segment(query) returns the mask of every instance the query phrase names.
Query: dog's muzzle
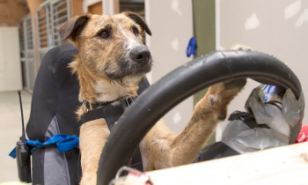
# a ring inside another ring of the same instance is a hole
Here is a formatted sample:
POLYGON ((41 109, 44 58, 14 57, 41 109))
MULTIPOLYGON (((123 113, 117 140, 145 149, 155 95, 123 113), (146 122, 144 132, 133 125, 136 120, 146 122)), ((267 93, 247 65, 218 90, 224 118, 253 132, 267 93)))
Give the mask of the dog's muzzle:
POLYGON ((120 79, 126 76, 133 75, 142 75, 150 71, 152 66, 152 57, 150 52, 146 46, 142 45, 133 48, 129 51, 127 53, 124 57, 120 58, 118 62, 118 69, 116 70, 109 70, 109 68, 105 68, 105 72, 109 78, 114 79, 120 79))
POLYGON ((134 48, 130 51, 129 56, 131 60, 139 65, 149 65, 147 64, 151 63, 151 54, 147 47, 142 45, 143 46, 138 46, 134 48))
POLYGON ((150 52, 148 48, 144 45, 140 45, 131 49, 128 54, 128 67, 125 69, 128 71, 132 74, 137 74, 146 73, 150 71, 151 70, 152 62, 152 57, 150 52))

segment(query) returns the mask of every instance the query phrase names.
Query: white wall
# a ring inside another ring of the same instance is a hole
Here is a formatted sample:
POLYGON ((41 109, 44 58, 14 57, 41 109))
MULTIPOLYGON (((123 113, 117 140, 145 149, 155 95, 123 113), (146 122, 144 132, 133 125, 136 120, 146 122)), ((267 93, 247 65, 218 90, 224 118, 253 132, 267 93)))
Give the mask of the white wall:
MULTIPOLYGON (((308 54, 307 50, 308 46, 308 0, 231 0, 216 0, 216 21, 217 49, 229 48, 236 44, 248 45, 257 50, 272 54, 287 64, 298 76, 302 84, 305 97, 308 98, 308 80, 308 63, 306 63, 308 59, 308 54)), ((235 109, 242 109, 247 97, 251 91, 252 87, 256 87, 256 83, 252 83, 250 82, 243 93, 234 101, 232 103, 230 113, 235 109)), ((306 107, 304 123, 308 123, 308 110, 306 107)))
POLYGON ((3 91, 7 91, 20 90, 22 87, 21 77, 20 56, 19 47, 18 32, 18 28, 16 27, 0 27, 0 92, 3 91))
MULTIPOLYGON (((153 37, 147 37, 147 43, 152 53, 154 61, 152 72, 149 74, 149 78, 153 83, 173 69, 191 60, 185 56, 186 46, 187 42, 193 34, 192 11, 192 4, 190 0, 145 0, 145 10, 146 20, 153 33, 153 37)), ((177 131, 181 130, 185 125, 191 114, 193 103, 192 97, 184 102, 171 111, 165 118, 165 120, 172 129, 172 130, 177 131)))

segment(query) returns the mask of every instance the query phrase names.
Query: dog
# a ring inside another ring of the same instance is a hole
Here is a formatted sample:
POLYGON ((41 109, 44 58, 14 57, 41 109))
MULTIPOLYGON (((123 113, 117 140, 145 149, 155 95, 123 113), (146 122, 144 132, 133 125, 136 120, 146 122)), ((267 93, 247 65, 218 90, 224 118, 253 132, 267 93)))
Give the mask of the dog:
MULTIPOLYGON (((139 83, 151 69, 152 63, 152 57, 150 52, 145 43, 145 34, 151 35, 151 30, 142 18, 138 15, 132 12, 126 12, 110 16, 104 15, 93 15, 89 14, 73 18, 63 25, 60 30, 61 37, 65 40, 69 40, 77 47, 79 51, 70 65, 72 72, 77 74, 80 85, 80 90, 79 99, 82 103, 81 107, 76 111, 79 118, 86 114, 89 109, 94 104, 98 102, 112 102, 120 100, 127 97, 136 97, 139 83)), ((140 144, 140 149, 144 170, 152 170, 190 163, 197 157, 199 152, 215 128, 218 122, 226 117, 227 106, 232 99, 239 93, 246 83, 246 79, 216 84, 210 87, 202 99, 196 104, 189 122, 184 130, 178 134, 172 133, 161 120, 150 130, 140 144)), ((96 185, 98 164, 101 153, 110 133, 106 120, 102 118, 88 121, 80 126, 80 144, 82 175, 80 185, 96 185)))

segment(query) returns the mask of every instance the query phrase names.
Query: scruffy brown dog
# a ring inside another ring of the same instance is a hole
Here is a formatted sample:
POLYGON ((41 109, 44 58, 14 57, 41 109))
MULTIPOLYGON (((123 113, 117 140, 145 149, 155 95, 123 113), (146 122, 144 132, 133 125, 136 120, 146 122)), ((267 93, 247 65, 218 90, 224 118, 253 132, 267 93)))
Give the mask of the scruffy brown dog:
MULTIPOLYGON (((151 54, 148 49, 144 44, 145 38, 145 33, 151 35, 151 31, 141 17, 131 12, 124 13, 111 16, 102 15, 86 15, 74 18, 64 25, 61 29, 61 36, 65 39, 71 40, 79 50, 79 52, 70 66, 73 72, 77 74, 80 85, 80 93, 79 98, 81 102, 84 102, 77 112, 79 117, 86 113, 89 108, 86 104, 93 104, 97 102, 110 102, 119 100, 126 97, 133 97, 137 96, 138 85, 140 81, 151 68, 152 62, 151 54)), ((161 123, 157 123, 146 136, 140 144, 140 149, 145 170, 153 170, 183 164, 190 163, 195 159, 203 145, 211 134, 219 120, 225 118, 227 105, 242 88, 245 84, 245 80, 232 81, 234 82, 216 84, 209 89, 203 98, 199 101, 194 110, 191 118, 186 128, 179 134, 175 134, 171 132, 161 123)), ((96 119, 85 123, 80 128, 80 142, 82 173, 81 185, 96 185, 96 174, 100 155, 110 132, 105 119, 96 119)))

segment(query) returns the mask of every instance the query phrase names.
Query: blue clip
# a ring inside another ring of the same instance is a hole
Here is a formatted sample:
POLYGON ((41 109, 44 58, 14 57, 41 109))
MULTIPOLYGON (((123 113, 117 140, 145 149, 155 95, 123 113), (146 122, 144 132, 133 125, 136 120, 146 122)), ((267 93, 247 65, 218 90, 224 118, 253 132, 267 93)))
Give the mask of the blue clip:
POLYGON ((188 57, 195 56, 197 51, 197 41, 195 37, 194 36, 189 40, 186 50, 186 56, 188 57))
POLYGON ((265 85, 263 88, 263 101, 264 103, 268 103, 270 102, 272 97, 275 96, 279 96, 281 99, 283 95, 282 92, 284 92, 284 88, 281 87, 276 85, 265 85))
POLYGON ((16 146, 9 154, 10 157, 15 159, 16 157, 16 146))

